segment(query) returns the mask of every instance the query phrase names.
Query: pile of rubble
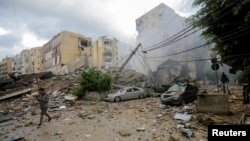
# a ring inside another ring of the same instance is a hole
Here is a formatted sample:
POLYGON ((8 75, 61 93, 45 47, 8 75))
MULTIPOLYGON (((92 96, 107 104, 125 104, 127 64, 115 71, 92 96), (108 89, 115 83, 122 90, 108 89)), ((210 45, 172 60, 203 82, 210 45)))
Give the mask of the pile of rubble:
MULTIPOLYGON (((72 90, 79 85, 79 79, 66 77, 55 78, 42 82, 38 85, 34 85, 30 94, 26 94, 18 98, 7 99, 0 102, 0 126, 1 128, 0 139, 4 141, 15 140, 84 140, 88 141, 97 140, 109 141, 112 140, 116 141, 127 140, 152 140, 159 141, 168 140, 172 141, 191 140, 207 140, 207 125, 216 124, 247 124, 249 111, 248 107, 242 103, 242 91, 241 87, 232 87, 231 92, 229 96, 230 114, 226 115, 219 115, 211 113, 200 113, 197 101, 183 106, 178 106, 161 105, 159 97, 153 97, 116 103, 100 101, 78 100, 71 95, 72 90), (50 92, 50 106, 49 110, 50 114, 53 118, 50 124, 46 122, 40 129, 35 129, 39 119, 40 110, 36 100, 34 100, 34 96, 38 94, 36 90, 40 87, 46 87, 50 92)), ((206 91, 213 91, 212 88, 206 91)))

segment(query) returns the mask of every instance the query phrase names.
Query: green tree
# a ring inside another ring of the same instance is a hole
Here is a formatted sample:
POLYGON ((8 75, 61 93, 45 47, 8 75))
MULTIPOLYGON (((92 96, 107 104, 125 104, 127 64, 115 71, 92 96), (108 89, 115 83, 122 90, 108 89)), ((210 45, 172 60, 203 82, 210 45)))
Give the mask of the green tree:
POLYGON ((110 75, 106 73, 102 73, 102 72, 95 69, 95 68, 91 68, 87 70, 82 72, 81 74, 80 85, 73 93, 75 95, 79 97, 80 98, 82 98, 86 96, 86 92, 93 92, 91 91, 99 92, 101 94, 106 91, 110 90, 111 86, 111 80, 112 80, 110 75))
POLYGON ((250 14, 250 0, 195 0, 193 5, 201 7, 199 11, 195 15, 191 16, 186 21, 191 24, 195 28, 200 28, 203 30, 201 36, 206 39, 207 43, 211 44, 211 43, 215 44, 213 50, 217 51, 222 58, 222 62, 232 67, 230 72, 234 73, 238 70, 244 71, 246 68, 250 68, 249 57, 250 59, 250 54, 249 50, 247 46, 249 44, 250 14))

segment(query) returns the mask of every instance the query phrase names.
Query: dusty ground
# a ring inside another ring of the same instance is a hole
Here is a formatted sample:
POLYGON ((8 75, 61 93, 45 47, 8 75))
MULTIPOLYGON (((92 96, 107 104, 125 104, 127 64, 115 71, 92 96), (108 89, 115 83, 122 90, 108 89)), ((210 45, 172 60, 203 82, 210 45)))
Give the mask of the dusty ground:
MULTIPOLYGON (((54 118, 49 122, 45 121, 41 127, 37 129, 37 125, 39 120, 39 107, 35 104, 27 108, 21 108, 23 112, 16 112, 12 109, 8 115, 15 115, 13 119, 0 123, 0 140, 3 141, 22 140, 35 141, 169 141, 171 139, 178 141, 186 141, 190 140, 195 141, 207 141, 207 124, 235 124, 239 120, 243 113, 247 112, 241 100, 230 100, 230 111, 233 112, 229 115, 221 115, 205 114, 193 112, 192 117, 189 121, 180 120, 175 118, 175 113, 183 113, 183 106, 176 107, 174 106, 168 107, 164 109, 159 108, 159 97, 154 97, 144 99, 127 101, 116 103, 93 101, 86 101, 80 100, 73 103, 65 102, 55 99, 51 99, 51 104, 58 103, 59 107, 54 106, 49 109, 49 114, 54 118), (183 129, 188 130, 192 135, 190 139, 184 135, 183 129)), ((232 89, 232 95, 228 96, 232 99, 240 98, 242 94, 242 89, 232 89)), ((1 107, 15 107, 13 106, 18 99, 0 103, 1 107)), ((196 102, 185 106, 193 107, 196 110, 196 102)), ((17 106, 16 111, 20 111, 20 107, 17 106)))

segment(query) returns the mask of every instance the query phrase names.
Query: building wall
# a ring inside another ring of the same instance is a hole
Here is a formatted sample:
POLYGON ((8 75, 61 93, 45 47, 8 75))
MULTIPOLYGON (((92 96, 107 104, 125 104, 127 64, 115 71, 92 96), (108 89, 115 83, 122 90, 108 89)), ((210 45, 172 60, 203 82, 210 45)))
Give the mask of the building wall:
POLYGON ((35 48, 31 48, 32 53, 33 53, 32 57, 32 61, 33 61, 31 65, 32 65, 33 71, 33 73, 40 73, 41 57, 40 59, 41 53, 41 47, 33 47, 35 48))
POLYGON ((40 60, 41 52, 41 47, 32 47, 34 48, 22 50, 20 54, 15 55, 13 58, 13 63, 12 71, 16 71, 21 73, 23 74, 40 73, 40 69, 41 59, 40 60))
POLYGON ((106 37, 101 37, 96 41, 95 42, 94 41, 92 54, 93 58, 93 66, 97 67, 98 68, 107 68, 114 67, 118 66, 117 61, 118 63, 118 53, 117 44, 117 40, 108 38, 106 37))
MULTIPOLYGON (((187 38, 178 41, 174 43, 168 42, 171 40, 166 40, 174 35, 186 27, 185 23, 185 19, 174 12, 174 10, 162 3, 157 6, 145 14, 140 17, 136 19, 136 30, 138 31, 137 42, 142 44, 142 50, 148 50, 149 48, 153 48, 157 47, 159 48, 147 51, 147 57, 150 58, 160 56, 168 56, 166 55, 177 53, 184 50, 190 49, 193 45, 193 39, 187 38), (164 43, 165 40, 165 45, 159 47, 160 43, 164 43)), ((157 61, 152 61, 149 59, 149 63, 151 71, 157 71, 157 68, 161 63, 170 59, 177 61, 180 61, 183 66, 188 66, 190 72, 189 76, 196 79, 196 62, 184 62, 187 60, 194 60, 193 58, 194 54, 191 52, 187 52, 181 54, 165 57, 153 58, 157 61)), ((144 72, 144 67, 139 65, 137 67, 139 72, 144 72)), ((170 74, 173 75, 175 74, 170 74)))
POLYGON ((25 74, 25 70, 27 67, 28 58, 26 57, 28 53, 28 50, 26 49, 24 50, 22 50, 21 53, 21 66, 20 73, 25 74))
POLYGON ((17 54, 13 57, 12 67, 13 65, 12 70, 13 71, 17 71, 21 72, 22 66, 22 64, 21 53, 17 54))
MULTIPOLYGON (((65 31, 63 31, 56 35, 47 43, 42 47, 42 59, 41 57, 42 63, 41 69, 43 72, 47 71, 51 71, 56 74, 60 73, 64 73, 68 71, 64 69, 66 64, 66 66, 73 61, 79 57, 83 55, 87 56, 91 56, 92 46, 92 40, 90 37, 86 37, 82 35, 71 32, 65 31)), ((82 61, 86 63, 86 66, 91 66, 91 57, 88 57, 89 61, 84 60, 82 61)), ((71 70, 78 68, 78 66, 71 66, 71 70)))
POLYGON ((12 61, 13 61, 11 57, 5 57, 7 58, 3 58, 1 63, 0 64, 0 79, 5 80, 9 78, 8 76, 8 72, 9 74, 12 70, 12 61))

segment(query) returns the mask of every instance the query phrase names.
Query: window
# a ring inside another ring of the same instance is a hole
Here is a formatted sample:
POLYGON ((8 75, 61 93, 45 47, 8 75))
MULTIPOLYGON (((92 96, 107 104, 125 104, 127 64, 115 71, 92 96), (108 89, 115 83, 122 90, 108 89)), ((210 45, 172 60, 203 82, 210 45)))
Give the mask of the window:
POLYGON ((137 88, 133 88, 133 91, 139 91, 141 90, 137 88))
POLYGON ((88 47, 89 45, 89 41, 85 39, 79 39, 79 46, 82 47, 88 47))
POLYGON ((130 88, 126 90, 128 91, 126 92, 132 92, 132 89, 130 88))

